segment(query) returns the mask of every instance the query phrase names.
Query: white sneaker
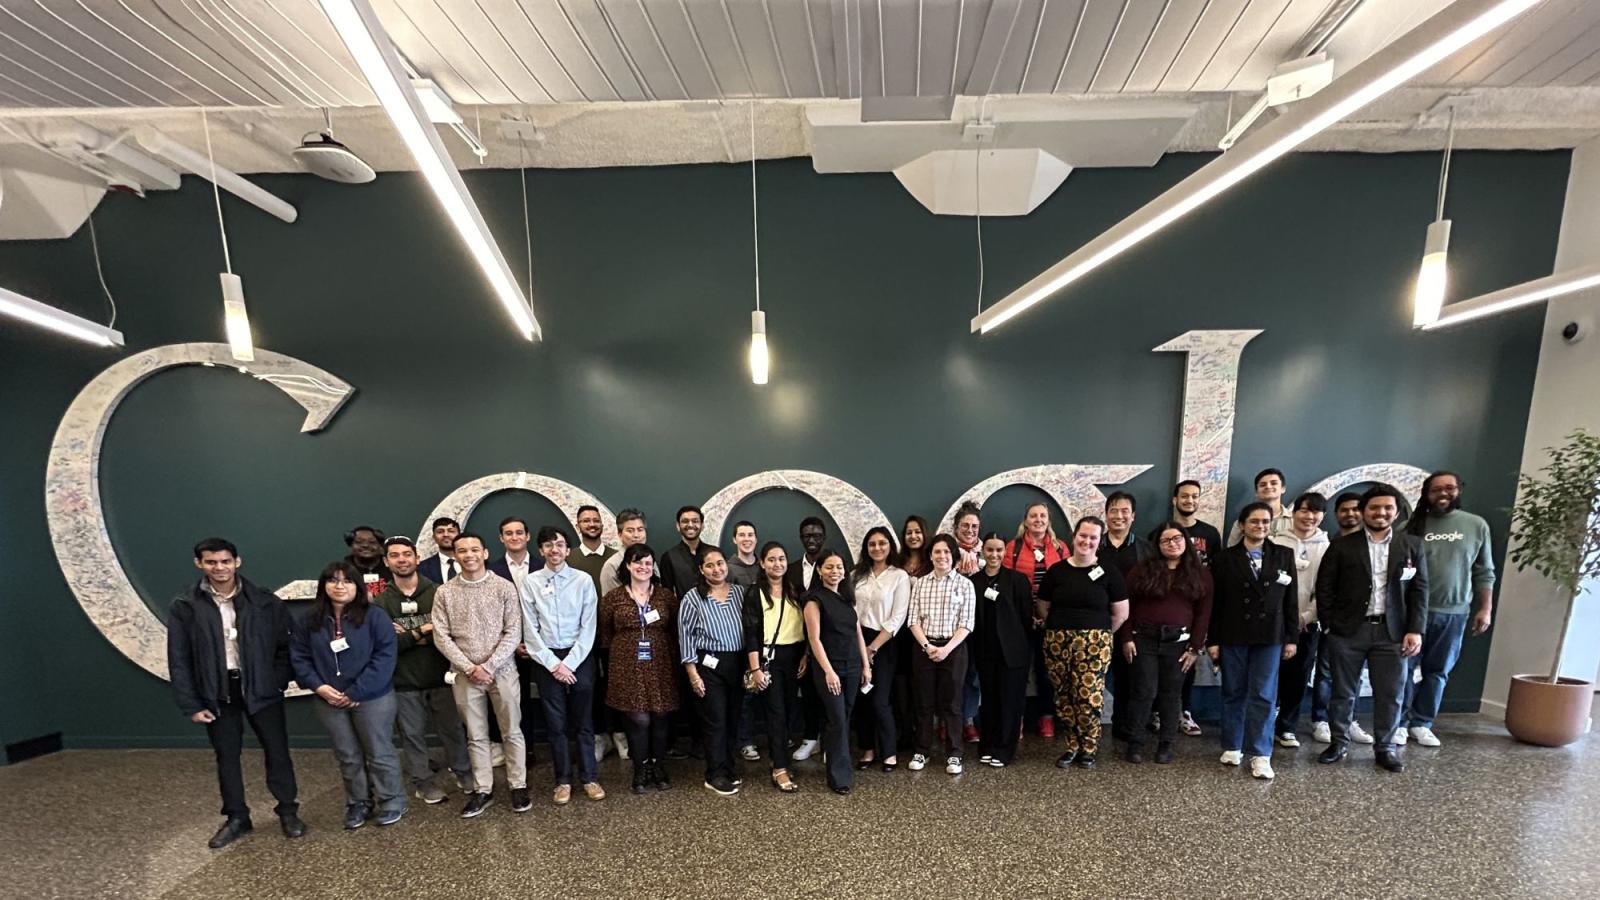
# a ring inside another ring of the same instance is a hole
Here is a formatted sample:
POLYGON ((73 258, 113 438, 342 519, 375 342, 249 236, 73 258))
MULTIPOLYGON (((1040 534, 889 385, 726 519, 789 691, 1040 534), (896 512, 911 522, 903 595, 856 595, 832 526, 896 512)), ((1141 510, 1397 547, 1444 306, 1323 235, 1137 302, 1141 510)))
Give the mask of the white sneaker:
POLYGON ((1256 778, 1266 780, 1270 780, 1274 778, 1275 774, 1267 757, 1259 756, 1251 758, 1250 767, 1251 775, 1256 778))
POLYGON ((609 735, 601 734, 595 736, 595 761, 602 761, 611 749, 612 743, 609 735))
POLYGON ((1180 722, 1180 729, 1185 735, 1192 736, 1199 736, 1203 734, 1202 730, 1192 716, 1193 715, 1187 710, 1183 712, 1180 722))
POLYGON ((928 759, 921 753, 913 755, 907 767, 911 771, 920 771, 924 769, 928 759))
POLYGON ((1242 751, 1224 751, 1221 755, 1219 761, 1222 765, 1237 766, 1241 765, 1243 758, 1242 751))
POLYGON ((495 768, 503 767, 504 763, 504 749, 502 743, 496 742, 491 744, 491 766, 495 768))
POLYGON ((963 771, 963 760, 959 757, 952 756, 947 758, 947 764, 944 771, 951 775, 960 775, 963 771))
POLYGON ((1408 742, 1408 733, 1406 727, 1397 727, 1392 736, 1392 743, 1398 746, 1405 746, 1408 742))
POLYGON ((808 739, 802 741, 798 748, 792 753, 791 758, 796 761, 802 761, 807 759, 817 752, 820 746, 820 741, 815 739, 808 739))
POLYGON ((750 744, 741 747, 740 752, 741 757, 747 761, 752 761, 759 760, 760 755, 756 745, 750 744))
POLYGON ((612 735, 613 742, 617 750, 620 760, 629 760, 629 743, 625 733, 617 732, 612 735))
POLYGON ((1301 746, 1297 736, 1294 732, 1282 732, 1277 737, 1277 742, 1281 747, 1296 749, 1301 746))
POLYGON ((1439 739, 1429 727, 1412 727, 1410 730, 1410 735, 1420 746, 1427 747, 1438 747, 1442 744, 1439 739))
POLYGON ((1320 721, 1313 724, 1312 736, 1314 741, 1323 744, 1331 744, 1331 729, 1329 723, 1324 721, 1320 721))
POLYGON ((1374 738, 1363 729, 1361 727, 1358 721, 1352 719, 1349 728, 1349 739, 1355 743, 1364 744, 1375 744, 1374 738))

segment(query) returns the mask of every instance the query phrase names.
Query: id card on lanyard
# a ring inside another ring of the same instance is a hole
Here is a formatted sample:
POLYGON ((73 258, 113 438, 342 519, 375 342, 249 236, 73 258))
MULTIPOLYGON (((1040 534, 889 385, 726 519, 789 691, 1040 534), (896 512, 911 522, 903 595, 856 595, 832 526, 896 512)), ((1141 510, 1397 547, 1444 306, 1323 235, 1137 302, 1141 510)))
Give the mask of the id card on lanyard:
POLYGON ((653 657, 653 642, 645 637, 645 628, 660 619, 659 612, 647 606, 637 610, 639 618, 640 635, 636 643, 636 661, 651 661, 653 657))

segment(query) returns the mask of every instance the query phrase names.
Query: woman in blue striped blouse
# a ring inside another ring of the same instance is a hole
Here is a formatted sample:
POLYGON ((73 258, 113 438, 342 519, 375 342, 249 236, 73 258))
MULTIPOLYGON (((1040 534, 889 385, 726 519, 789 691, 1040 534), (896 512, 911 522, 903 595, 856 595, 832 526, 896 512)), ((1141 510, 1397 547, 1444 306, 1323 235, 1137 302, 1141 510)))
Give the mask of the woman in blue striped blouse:
POLYGON ((706 757, 706 788, 724 796, 736 794, 742 781, 735 768, 739 720, 744 692, 742 654, 745 639, 742 614, 743 588, 728 581, 728 564, 721 549, 703 544, 699 556, 699 584, 684 595, 678 612, 681 655, 691 689, 700 701, 706 757))

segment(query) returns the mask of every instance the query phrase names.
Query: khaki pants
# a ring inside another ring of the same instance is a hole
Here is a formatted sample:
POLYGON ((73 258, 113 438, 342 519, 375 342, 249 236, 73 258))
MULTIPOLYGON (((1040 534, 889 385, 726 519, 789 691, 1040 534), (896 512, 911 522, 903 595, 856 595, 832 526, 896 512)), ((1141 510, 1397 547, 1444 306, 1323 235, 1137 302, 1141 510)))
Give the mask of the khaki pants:
POLYGON ((488 725, 489 708, 491 704, 501 732, 508 785, 513 790, 527 787, 525 742, 520 726, 521 689, 517 669, 509 664, 486 686, 474 684, 464 675, 458 674, 452 689, 458 712, 467 729, 469 754, 476 790, 480 793, 491 793, 493 789, 493 776, 488 725))

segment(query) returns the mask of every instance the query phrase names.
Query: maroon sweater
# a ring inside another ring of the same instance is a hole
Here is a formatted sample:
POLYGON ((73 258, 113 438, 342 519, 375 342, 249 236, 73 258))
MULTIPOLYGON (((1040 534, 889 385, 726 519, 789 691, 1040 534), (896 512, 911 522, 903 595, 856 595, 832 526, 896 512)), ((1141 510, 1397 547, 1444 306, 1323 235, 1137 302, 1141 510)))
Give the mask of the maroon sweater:
POLYGON ((1205 570, 1202 574, 1203 589, 1197 598, 1174 591, 1158 594, 1143 592, 1134 587, 1134 578, 1129 578, 1130 610, 1128 619, 1117 632, 1116 641, 1120 644, 1132 640, 1132 630, 1140 626, 1154 628, 1159 626, 1186 627, 1191 634, 1187 645, 1197 653, 1204 652, 1206 629, 1210 619, 1213 596, 1213 585, 1211 573, 1205 570))

